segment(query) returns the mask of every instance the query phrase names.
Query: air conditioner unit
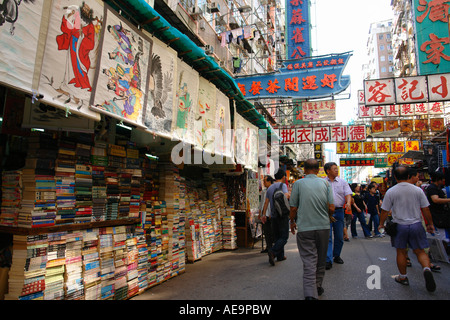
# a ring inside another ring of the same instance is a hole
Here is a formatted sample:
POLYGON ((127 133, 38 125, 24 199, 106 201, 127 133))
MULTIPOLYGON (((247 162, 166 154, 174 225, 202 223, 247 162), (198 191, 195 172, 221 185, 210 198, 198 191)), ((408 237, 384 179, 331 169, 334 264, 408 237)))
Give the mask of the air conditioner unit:
POLYGON ((195 20, 199 20, 203 13, 201 9, 197 6, 192 6, 194 7, 189 7, 188 11, 190 16, 195 20))
POLYGON ((206 28, 206 22, 203 20, 202 19, 199 23, 199 28, 204 31, 206 28))
POLYGON ((208 55, 212 55, 214 51, 214 47, 211 45, 205 45, 205 53, 208 55))
POLYGON ((215 2, 214 2, 207 4, 208 11, 211 13, 216 13, 220 12, 220 5, 215 2))

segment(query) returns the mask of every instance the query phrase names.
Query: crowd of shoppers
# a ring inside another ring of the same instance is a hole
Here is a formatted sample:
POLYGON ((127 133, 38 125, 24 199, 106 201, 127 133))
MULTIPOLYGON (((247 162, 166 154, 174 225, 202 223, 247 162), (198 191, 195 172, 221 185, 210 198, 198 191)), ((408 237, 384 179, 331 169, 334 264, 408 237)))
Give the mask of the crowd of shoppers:
MULTIPOLYGON (((305 161, 303 178, 295 181, 290 192, 286 185, 286 173, 280 169, 275 175, 275 179, 266 175, 263 180, 265 188, 260 215, 267 247, 263 252, 267 252, 270 265, 275 266, 275 258, 279 261, 285 260, 284 247, 288 240, 289 228, 296 237, 298 250, 303 264, 303 288, 305 299, 310 300, 317 299, 324 291, 322 285, 326 270, 332 269, 333 263, 344 264, 341 254, 345 241, 350 241, 347 231, 349 225, 352 239, 358 239, 357 226, 358 220, 362 230, 364 238, 383 237, 385 233, 385 224, 389 219, 396 227, 396 234, 391 236, 391 242, 397 253, 397 266, 400 274, 393 279, 403 285, 409 285, 406 268, 411 265, 408 255, 409 250, 415 254, 423 269, 426 289, 430 292, 437 290, 432 272, 440 272, 440 267, 432 264, 429 257, 429 247, 426 232, 434 234, 436 227, 433 222, 442 212, 450 201, 442 190, 444 177, 438 173, 432 176, 432 182, 425 189, 418 177, 416 170, 402 166, 397 167, 393 171, 397 183, 387 190, 382 200, 377 183, 373 182, 367 185, 355 183, 350 185, 338 176, 338 168, 336 163, 331 162, 324 165, 325 178, 318 178, 319 164, 314 158, 305 161), (273 193, 281 187, 289 201, 290 213, 289 218, 279 217, 273 213, 273 193)), ((446 234, 448 228, 441 231, 446 234)))

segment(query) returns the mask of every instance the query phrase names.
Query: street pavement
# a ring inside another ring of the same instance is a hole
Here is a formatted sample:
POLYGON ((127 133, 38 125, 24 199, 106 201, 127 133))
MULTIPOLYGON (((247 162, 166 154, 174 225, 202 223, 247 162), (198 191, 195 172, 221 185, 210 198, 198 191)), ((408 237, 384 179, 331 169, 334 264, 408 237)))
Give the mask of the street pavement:
MULTIPOLYGON (((229 251, 223 250, 206 256, 194 263, 186 264, 186 272, 148 290, 131 300, 303 300, 302 277, 302 263, 297 248, 295 236, 291 234, 285 249, 286 260, 270 265, 267 254, 261 253, 261 241, 256 242, 254 248, 241 248, 229 251)), ((398 274, 395 249, 391 247, 390 237, 368 239, 360 238, 345 242, 341 257, 345 264, 333 264, 332 268, 326 271, 323 286, 325 291, 319 300, 450 300, 450 264, 443 262, 436 262, 442 269, 440 273, 433 273, 437 286, 436 292, 427 293, 421 267, 412 251, 410 257, 413 265, 408 270, 409 286, 404 286, 395 282, 393 277, 398 274)), ((358 234, 363 234, 360 228, 358 234)))

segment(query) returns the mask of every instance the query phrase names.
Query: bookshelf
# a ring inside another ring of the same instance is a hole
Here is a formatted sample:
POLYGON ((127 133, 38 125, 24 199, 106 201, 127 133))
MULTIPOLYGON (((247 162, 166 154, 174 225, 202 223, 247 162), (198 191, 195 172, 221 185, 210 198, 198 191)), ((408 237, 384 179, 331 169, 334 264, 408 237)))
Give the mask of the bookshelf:
POLYGON ((95 228, 114 226, 129 225, 135 225, 141 223, 139 218, 126 219, 112 220, 106 221, 83 223, 73 224, 53 226, 48 227, 36 228, 14 227, 0 226, 0 233, 3 233, 15 235, 35 235, 51 233, 63 231, 71 231, 88 229, 95 228))

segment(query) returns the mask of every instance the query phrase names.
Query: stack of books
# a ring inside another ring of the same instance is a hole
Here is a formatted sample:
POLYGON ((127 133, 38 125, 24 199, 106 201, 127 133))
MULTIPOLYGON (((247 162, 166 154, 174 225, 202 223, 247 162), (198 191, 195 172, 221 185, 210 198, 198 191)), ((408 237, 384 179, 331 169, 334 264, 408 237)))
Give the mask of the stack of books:
POLYGON ((198 220, 190 217, 185 225, 186 241, 186 250, 187 260, 190 262, 194 262, 201 259, 202 257, 200 243, 200 233, 198 220))
POLYGON ((124 226, 119 226, 117 227, 113 227, 113 241, 114 245, 113 249, 114 253, 114 264, 115 268, 114 281, 115 293, 114 300, 122 300, 126 299, 128 294, 127 275, 127 257, 126 238, 127 240, 126 227, 124 226))
POLYGON ((113 241, 113 227, 107 227, 105 228, 100 228, 99 233, 99 244, 101 279, 101 299, 106 300, 113 299, 115 290, 114 284, 115 282, 114 278, 115 270, 114 264, 113 241))
POLYGON ((58 155, 56 161, 55 171, 56 191, 57 213, 55 224, 67 224, 74 223, 76 210, 75 207, 76 200, 75 191, 75 172, 76 156, 75 154, 76 142, 69 138, 65 137, 61 137, 59 143, 58 155))
POLYGON ((92 212, 92 221, 106 221, 107 205, 107 189, 105 173, 105 169, 108 165, 107 148, 106 144, 102 143, 96 142, 91 151, 92 179, 92 199, 93 203, 92 212))
POLYGON ((134 233, 133 227, 127 227, 127 238, 126 242, 127 250, 127 277, 128 293, 128 297, 131 297, 138 293, 139 289, 138 280, 138 258, 137 239, 134 233))
POLYGON ((20 203, 22 195, 21 193, 22 181, 21 177, 22 173, 21 171, 2 171, 2 178, 1 193, 2 197, 1 202, 0 225, 9 226, 17 226, 20 203))
POLYGON ((133 169, 128 169, 122 168, 119 175, 119 187, 120 195, 119 210, 119 214, 118 219, 129 218, 130 209, 131 191, 131 183, 132 173, 133 169))
POLYGON ((88 229, 83 231, 83 245, 82 249, 83 263, 83 274, 84 286, 85 300, 96 300, 100 299, 101 293, 101 287, 100 264, 98 249, 99 243, 99 231, 98 227, 93 229, 88 229))
POLYGON ((137 218, 139 217, 141 201, 141 188, 142 174, 142 170, 140 169, 132 169, 133 171, 131 178, 131 185, 130 204, 129 217, 132 218, 137 218))
POLYGON ((106 185, 107 200, 106 209, 106 220, 115 220, 118 218, 119 206, 120 196, 119 185, 119 181, 117 171, 117 169, 109 167, 105 170, 104 177, 105 175, 106 185))
POLYGON ((18 222, 19 227, 35 228, 40 227, 46 227, 55 225, 55 220, 57 212, 56 205, 56 187, 55 180, 53 175, 42 175, 35 173, 35 169, 22 169, 22 177, 23 189, 21 201, 21 208, 19 209, 18 222))
POLYGON ((47 251, 48 247, 47 234, 42 235, 33 235, 27 236, 13 235, 13 250, 11 267, 9 271, 8 288, 8 294, 5 295, 5 300, 43 300, 45 287, 45 278, 47 259, 47 251))
POLYGON ((145 229, 141 228, 136 228, 135 230, 137 242, 138 258, 138 281, 139 293, 145 291, 148 287, 148 277, 149 263, 148 265, 149 259, 149 251, 146 242, 146 235, 145 229))
POLYGON ((87 223, 91 222, 92 216, 92 207, 93 203, 92 198, 92 187, 93 183, 92 176, 92 168, 90 165, 80 164, 76 164, 75 181, 76 207, 76 212, 75 223, 87 223))
POLYGON ((66 236, 66 247, 65 266, 66 270, 65 275, 65 300, 81 300, 84 296, 83 271, 82 249, 83 241, 83 231, 69 231, 66 236))
POLYGON ((223 247, 224 249, 233 250, 237 248, 237 239, 236 230, 235 217, 231 214, 232 208, 227 208, 227 215, 222 217, 222 221, 223 243, 223 247))
POLYGON ((48 233, 48 242, 47 259, 45 279, 45 283, 44 300, 64 300, 64 282, 65 266, 66 244, 66 232, 48 233))

